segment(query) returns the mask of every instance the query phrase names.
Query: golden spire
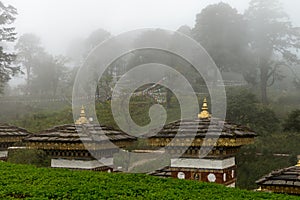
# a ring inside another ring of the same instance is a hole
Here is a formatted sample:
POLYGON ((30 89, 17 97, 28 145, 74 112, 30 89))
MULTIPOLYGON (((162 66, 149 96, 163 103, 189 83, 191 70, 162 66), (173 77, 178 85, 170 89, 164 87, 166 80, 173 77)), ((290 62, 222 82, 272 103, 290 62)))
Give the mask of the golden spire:
POLYGON ((297 161, 299 162, 295 165, 298 167, 300 167, 300 160, 297 161))
POLYGON ((294 166, 300 167, 300 155, 298 155, 297 157, 298 163, 294 166))
POLYGON ((76 125, 85 124, 89 123, 88 119, 86 117, 84 106, 82 105, 80 113, 80 115, 79 119, 75 121, 75 123, 76 125))
POLYGON ((203 103, 202 110, 200 114, 198 114, 198 118, 201 119, 205 119, 210 118, 211 115, 210 114, 208 111, 208 107, 206 97, 205 97, 203 101, 203 103))

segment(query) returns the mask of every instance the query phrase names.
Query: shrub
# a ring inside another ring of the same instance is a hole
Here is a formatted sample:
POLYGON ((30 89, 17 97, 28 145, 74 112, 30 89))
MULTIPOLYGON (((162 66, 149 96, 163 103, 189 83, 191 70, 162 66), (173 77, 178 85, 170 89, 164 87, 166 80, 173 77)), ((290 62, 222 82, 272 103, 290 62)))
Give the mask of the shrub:
POLYGON ((34 165, 40 167, 45 167, 50 166, 50 159, 43 150, 29 149, 9 149, 8 158, 8 162, 18 164, 29 164, 34 165))

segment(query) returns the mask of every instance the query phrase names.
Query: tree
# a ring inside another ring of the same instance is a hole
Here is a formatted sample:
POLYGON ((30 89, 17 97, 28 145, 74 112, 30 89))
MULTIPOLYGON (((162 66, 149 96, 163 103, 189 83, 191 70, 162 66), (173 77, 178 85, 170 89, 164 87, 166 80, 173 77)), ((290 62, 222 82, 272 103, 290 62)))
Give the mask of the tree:
POLYGON ((43 48, 42 48, 40 43, 40 39, 37 35, 27 33, 27 34, 22 35, 19 39, 15 47, 17 51, 17 58, 16 62, 22 66, 26 71, 26 85, 27 89, 26 94, 29 94, 29 90, 32 78, 32 68, 34 68, 34 61, 38 56, 44 52, 43 48))
POLYGON ((247 30, 250 41, 250 45, 253 52, 255 63, 254 68, 258 69, 253 71, 259 73, 257 74, 260 85, 261 95, 261 99, 264 104, 268 104, 267 87, 271 86, 274 82, 282 77, 279 70, 282 66, 289 67, 292 65, 300 63, 295 50, 299 49, 300 45, 300 32, 298 28, 293 27, 287 14, 283 10, 278 0, 252 0, 249 7, 245 12, 244 16, 247 21, 247 30))
POLYGON ((247 63, 248 49, 248 42, 245 36, 246 31, 245 22, 242 15, 238 13, 236 9, 233 8, 228 4, 221 2, 221 3, 210 5, 205 8, 197 15, 195 27, 193 28, 192 33, 193 38, 201 44, 211 56, 215 62, 218 68, 222 71, 235 71, 242 72, 242 71, 247 63))
POLYGON ((298 109, 296 110, 295 110, 289 114, 287 119, 285 121, 283 125, 285 131, 293 131, 300 132, 300 110, 298 109))
MULTIPOLYGON (((107 39, 112 35, 105 30, 100 28, 91 33, 86 39, 78 39, 73 41, 70 46, 67 54, 72 60, 74 62, 75 66, 73 73, 78 71, 79 67, 84 63, 85 59, 89 54, 94 49, 102 42, 107 39)), ((113 79, 112 69, 111 68, 104 73, 100 81, 97 70, 99 66, 97 64, 101 63, 100 58, 90 57, 89 62, 84 64, 89 66, 89 72, 86 76, 91 80, 93 84, 97 83, 96 95, 102 97, 102 100, 105 100, 111 96, 111 90, 110 86, 113 79), (89 64, 87 63, 92 63, 94 64, 89 64)), ((114 51, 114 48, 108 48, 106 52, 108 54, 112 51, 114 51)), ((91 90, 90 85, 86 85, 85 90, 91 90)), ((70 77, 74 82, 75 76, 70 77)))
POLYGON ((226 119, 231 122, 238 124, 242 124, 248 126, 259 134, 261 135, 265 134, 267 135, 278 130, 279 130, 279 121, 274 112, 266 106, 259 104, 256 96, 247 89, 243 89, 237 88, 238 89, 231 88, 227 92, 227 108, 226 119))
POLYGON ((185 25, 184 25, 180 27, 179 27, 177 31, 178 32, 179 32, 186 35, 190 37, 192 37, 192 30, 189 26, 185 25))
MULTIPOLYGON (((144 32, 137 37, 134 42, 136 47, 141 46, 163 46, 163 48, 171 50, 169 51, 160 50, 154 49, 149 49, 137 50, 131 53, 126 66, 126 70, 129 70, 137 66, 145 64, 153 63, 157 63, 165 65, 171 67, 185 77, 189 82, 195 91, 200 92, 200 85, 203 85, 203 80, 201 76, 193 66, 186 60, 177 55, 170 52, 180 51, 178 48, 182 48, 182 50, 190 49, 190 51, 184 53, 194 56, 194 52, 186 43, 178 33, 173 33, 159 29, 155 29, 144 32)), ((174 77, 165 71, 156 72, 158 77, 163 75, 165 84, 166 83, 172 86, 174 77)), ((174 95, 169 89, 163 88, 165 89, 161 90, 166 92, 166 101, 167 107, 171 107, 171 100, 174 95)), ((190 34, 190 28, 186 26, 183 26, 178 29, 178 32, 188 35, 190 34)))
POLYGON ((66 74, 66 69, 65 65, 68 60, 62 56, 53 56, 49 54, 45 51, 41 45, 39 37, 33 34, 28 34, 28 33, 21 36, 18 41, 15 47, 18 56, 16 62, 20 64, 26 71, 26 87, 25 91, 28 96, 28 94, 45 95, 52 95, 54 96, 58 94, 58 92, 63 92, 62 90, 68 86, 64 83, 66 74))
POLYGON ((5 6, 0 0, 0 44, 1 42, 0 51, 0 93, 4 92, 3 91, 4 85, 10 80, 12 76, 19 72, 19 68, 17 67, 12 66, 12 62, 15 60, 16 56, 14 53, 10 53, 5 50, 4 47, 5 42, 13 42, 17 39, 16 38, 15 28, 10 26, 14 21, 17 14, 17 10, 13 7, 9 5, 10 6, 5 6))
POLYGON ((64 87, 65 87, 64 83, 66 74, 66 69, 65 64, 67 61, 64 57, 60 56, 55 57, 51 55, 44 52, 43 53, 39 53, 37 56, 32 59, 32 77, 29 90, 30 94, 45 95, 49 95, 54 96, 58 94, 58 92, 63 92, 64 87))
POLYGON ((73 40, 72 41, 68 47, 66 55, 73 60, 76 66, 77 65, 78 66, 83 64, 84 60, 93 49, 102 42, 107 39, 111 36, 111 34, 105 30, 101 28, 99 28, 91 33, 87 38, 77 38, 73 40))
POLYGON ((89 36, 85 41, 85 44, 87 53, 102 42, 107 39, 111 36, 111 34, 105 30, 101 28, 92 32, 89 36))

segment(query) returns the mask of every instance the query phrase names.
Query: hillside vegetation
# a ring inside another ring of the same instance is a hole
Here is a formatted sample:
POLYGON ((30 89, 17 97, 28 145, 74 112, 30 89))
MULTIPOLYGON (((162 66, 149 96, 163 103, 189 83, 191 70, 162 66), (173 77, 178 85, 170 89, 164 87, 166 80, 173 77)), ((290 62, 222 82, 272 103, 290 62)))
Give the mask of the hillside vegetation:
POLYGON ((234 200, 241 199, 275 199, 288 200, 299 199, 293 196, 281 195, 266 193, 248 191, 230 188, 215 184, 201 183, 192 181, 173 179, 164 179, 143 174, 106 173, 87 171, 75 171, 63 169, 38 168, 28 165, 16 165, 3 162, 0 162, 1 179, 0 180, 0 198, 3 199, 68 199, 206 199, 230 199, 234 200))
MULTIPOLYGON (((236 159, 238 167, 238 178, 237 187, 245 189, 253 189, 257 188, 255 181, 273 170, 291 166, 297 164, 297 157, 300 153, 299 147, 300 137, 300 130, 296 129, 299 123, 294 115, 298 113, 297 109, 300 105, 298 100, 300 96, 298 95, 282 97, 268 106, 264 106, 259 103, 256 95, 249 90, 244 88, 227 88, 227 120, 234 123, 247 126, 255 131, 259 135, 256 139, 254 144, 245 146, 242 148, 236 159), (285 130, 286 126, 292 129, 292 124, 294 124, 292 131, 285 130), (285 154, 288 156, 272 156, 275 154, 285 154), (288 105, 281 102, 290 102, 288 105), (290 120, 288 113, 293 117, 290 120)), ((69 123, 73 123, 72 109, 69 106, 64 109, 54 111, 50 109, 42 112, 34 112, 14 121, 10 121, 11 124, 23 127, 35 133, 51 127, 69 123)), ((131 116, 136 123, 143 126, 151 122, 148 114, 150 106, 154 104, 153 99, 145 97, 134 97, 130 103, 130 112, 131 116)), ((96 102, 96 111, 99 123, 118 128, 113 118, 109 101, 105 102, 96 102)), ((163 103, 163 105, 167 110, 167 123, 180 118, 180 107, 175 97, 171 99, 169 107, 163 103)), ((144 144, 140 142, 133 148, 140 148, 144 144)), ((203 96, 198 99, 201 104, 203 96)), ((87 116, 90 111, 86 110, 87 116)))

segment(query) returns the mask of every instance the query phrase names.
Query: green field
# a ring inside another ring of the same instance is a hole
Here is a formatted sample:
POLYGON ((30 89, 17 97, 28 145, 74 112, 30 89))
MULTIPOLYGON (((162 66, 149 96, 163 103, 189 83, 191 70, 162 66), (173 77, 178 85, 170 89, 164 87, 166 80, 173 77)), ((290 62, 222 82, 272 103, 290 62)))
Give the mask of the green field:
POLYGON ((1 174, 0 185, 0 198, 3 199, 207 199, 275 199, 300 199, 294 196, 270 194, 271 193, 254 192, 230 188, 215 184, 201 183, 193 181, 173 179, 164 179, 142 174, 108 173, 95 172, 91 171, 75 171, 63 169, 38 168, 28 165, 18 165, 0 162, 0 170, 1 174))

